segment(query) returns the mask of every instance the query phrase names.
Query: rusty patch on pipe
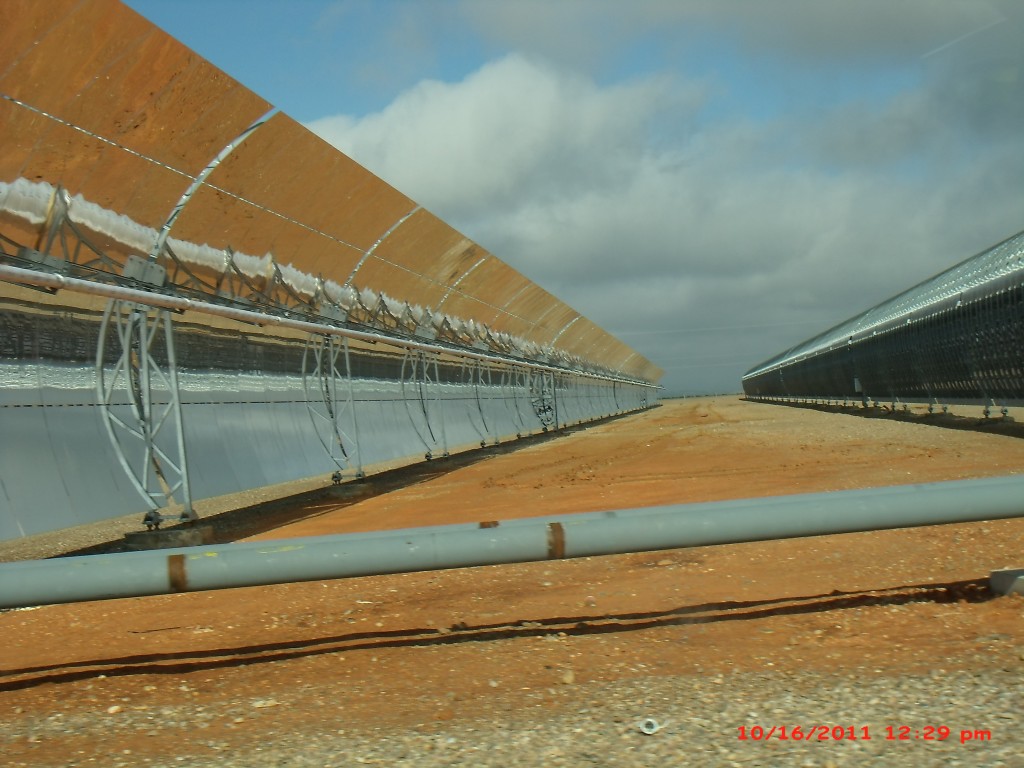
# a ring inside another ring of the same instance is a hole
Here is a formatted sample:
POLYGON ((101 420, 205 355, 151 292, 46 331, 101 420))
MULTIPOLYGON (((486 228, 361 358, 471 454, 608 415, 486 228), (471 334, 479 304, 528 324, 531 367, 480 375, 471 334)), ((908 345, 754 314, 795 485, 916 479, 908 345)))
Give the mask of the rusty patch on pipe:
POLYGON ((565 533, 562 524, 557 522, 548 524, 548 559, 561 559, 565 557, 565 533))
POLYGON ((175 592, 188 592, 188 585, 184 559, 184 555, 180 554, 177 554, 168 556, 168 574, 171 590, 175 592))
POLYGON ((485 521, 479 523, 479 528, 484 529, 492 528, 496 528, 500 525, 499 521, 485 521))

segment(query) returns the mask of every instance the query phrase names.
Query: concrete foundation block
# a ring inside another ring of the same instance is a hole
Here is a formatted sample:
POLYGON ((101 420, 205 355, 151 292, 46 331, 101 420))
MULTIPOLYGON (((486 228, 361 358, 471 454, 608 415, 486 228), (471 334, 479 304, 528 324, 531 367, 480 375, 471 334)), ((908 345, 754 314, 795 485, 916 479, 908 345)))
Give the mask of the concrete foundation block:
POLYGON ((990 575, 990 586, 994 592, 1005 595, 1014 594, 1024 595, 1024 569, 1005 569, 1003 570, 993 571, 990 575))

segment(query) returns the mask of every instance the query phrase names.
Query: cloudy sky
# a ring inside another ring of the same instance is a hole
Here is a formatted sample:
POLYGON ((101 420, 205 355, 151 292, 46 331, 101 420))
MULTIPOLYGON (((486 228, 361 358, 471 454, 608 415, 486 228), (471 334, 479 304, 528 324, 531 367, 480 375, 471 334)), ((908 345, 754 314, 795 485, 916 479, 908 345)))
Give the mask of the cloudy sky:
POLYGON ((1016 0, 302 0, 127 0, 130 6, 665 369, 667 393, 739 392, 741 374, 755 364, 1024 229, 1024 4, 1016 0))

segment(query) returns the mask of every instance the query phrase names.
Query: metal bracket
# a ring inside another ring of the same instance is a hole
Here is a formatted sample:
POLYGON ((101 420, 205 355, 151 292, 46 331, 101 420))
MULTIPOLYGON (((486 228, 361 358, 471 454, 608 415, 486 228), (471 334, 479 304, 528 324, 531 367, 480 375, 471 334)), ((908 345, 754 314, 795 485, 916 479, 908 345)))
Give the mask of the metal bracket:
POLYGON ((29 255, 30 259, 53 271, 65 273, 72 271, 88 276, 96 272, 118 272, 122 267, 91 241, 70 217, 71 197, 66 189, 58 185, 54 190, 43 231, 41 231, 35 248, 26 251, 34 250, 37 255, 29 255))
POLYGON ((1008 409, 1005 405, 999 406, 994 399, 990 399, 985 405, 983 411, 983 416, 985 420, 992 418, 992 410, 998 408, 1000 415, 1003 419, 1006 419, 1009 413, 1008 409))

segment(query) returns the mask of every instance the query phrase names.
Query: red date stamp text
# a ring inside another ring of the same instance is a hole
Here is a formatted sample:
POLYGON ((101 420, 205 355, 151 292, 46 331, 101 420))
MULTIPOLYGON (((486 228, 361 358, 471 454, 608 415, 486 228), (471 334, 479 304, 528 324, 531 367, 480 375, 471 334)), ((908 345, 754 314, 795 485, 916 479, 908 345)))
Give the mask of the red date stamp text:
POLYGON ((738 726, 738 741, 844 741, 880 739, 891 741, 941 741, 954 740, 962 744, 992 741, 992 732, 986 729, 954 728, 944 725, 927 725, 918 727, 907 725, 889 725, 878 728, 868 726, 814 724, 808 725, 738 726))

